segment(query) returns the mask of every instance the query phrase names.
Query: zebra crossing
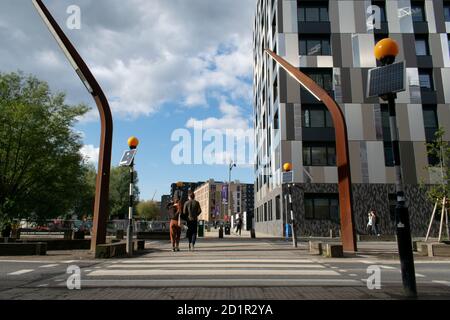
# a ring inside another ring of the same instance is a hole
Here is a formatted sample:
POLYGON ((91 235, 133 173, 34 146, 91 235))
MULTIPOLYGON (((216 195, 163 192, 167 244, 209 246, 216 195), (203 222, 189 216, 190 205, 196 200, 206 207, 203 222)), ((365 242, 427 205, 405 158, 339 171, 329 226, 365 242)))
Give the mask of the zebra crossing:
POLYGON ((224 259, 139 259, 131 261, 118 261, 106 264, 102 267, 83 273, 81 281, 83 287, 91 287, 120 287, 131 286, 144 287, 180 287, 211 286, 218 287, 251 286, 287 286, 333 284, 348 285, 362 285, 361 281, 345 276, 337 270, 329 268, 310 259, 250 259, 246 258, 224 259))

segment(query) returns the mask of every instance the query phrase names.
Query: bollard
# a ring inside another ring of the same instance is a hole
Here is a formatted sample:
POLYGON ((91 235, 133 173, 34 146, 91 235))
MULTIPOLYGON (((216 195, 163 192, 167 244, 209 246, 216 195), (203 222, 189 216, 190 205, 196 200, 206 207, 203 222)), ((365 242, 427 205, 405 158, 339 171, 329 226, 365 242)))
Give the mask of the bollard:
POLYGON ((220 226, 219 231, 219 238, 223 238, 224 234, 223 236, 223 228, 224 227, 220 226))

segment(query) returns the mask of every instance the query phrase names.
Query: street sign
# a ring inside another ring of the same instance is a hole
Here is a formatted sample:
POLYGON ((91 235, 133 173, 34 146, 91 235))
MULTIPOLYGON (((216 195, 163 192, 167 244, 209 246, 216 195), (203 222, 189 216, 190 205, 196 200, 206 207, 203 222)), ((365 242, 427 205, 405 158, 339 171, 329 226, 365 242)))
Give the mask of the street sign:
POLYGON ((133 162, 137 149, 131 149, 133 150, 129 150, 125 151, 120 161, 119 166, 131 166, 131 165, 133 162))
POLYGON ((284 184, 289 183, 293 183, 293 178, 294 176, 293 171, 289 171, 287 172, 283 172, 282 175, 282 183, 284 184))
POLYGON ((390 93, 394 93, 398 92, 405 91, 405 84, 406 80, 405 69, 405 65, 404 61, 396 63, 390 65, 379 67, 369 70, 368 77, 367 98, 375 97, 379 97, 390 93))

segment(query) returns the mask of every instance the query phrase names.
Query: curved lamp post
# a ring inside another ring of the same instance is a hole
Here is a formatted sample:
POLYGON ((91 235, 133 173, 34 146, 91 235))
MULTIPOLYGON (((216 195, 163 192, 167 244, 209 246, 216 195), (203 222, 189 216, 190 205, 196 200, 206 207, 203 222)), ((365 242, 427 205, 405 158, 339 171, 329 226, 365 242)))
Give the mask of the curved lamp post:
POLYGON ((75 48, 59 26, 51 14, 41 0, 32 0, 33 3, 44 22, 54 37, 60 47, 85 86, 94 99, 100 114, 101 124, 101 135, 98 168, 96 183, 93 226, 91 241, 91 250, 95 252, 97 244, 104 244, 106 241, 106 224, 109 211, 108 204, 112 141, 113 125, 112 117, 109 105, 107 99, 100 86, 75 48))
POLYGON ((332 97, 321 87, 311 79, 278 55, 266 48, 265 52, 273 59, 292 77, 303 87, 307 90, 318 100, 322 102, 326 106, 330 113, 334 124, 336 140, 336 159, 338 170, 338 182, 339 196, 341 237, 344 251, 351 252, 357 251, 357 247, 351 198, 351 180, 349 162, 349 152, 347 130, 345 119, 341 110, 332 97))

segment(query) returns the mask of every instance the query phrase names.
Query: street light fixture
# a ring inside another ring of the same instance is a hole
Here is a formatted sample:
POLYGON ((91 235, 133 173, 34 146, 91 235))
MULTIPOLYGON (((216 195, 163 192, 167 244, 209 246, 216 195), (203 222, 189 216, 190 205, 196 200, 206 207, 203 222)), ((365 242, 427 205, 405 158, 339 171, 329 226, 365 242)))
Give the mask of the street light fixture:
MULTIPOLYGON (((127 246, 126 244, 127 254, 132 257, 133 251, 133 213, 134 191, 134 156, 129 167, 130 169, 130 177, 129 200, 129 213, 128 217, 127 240, 127 246)), ((139 144, 139 140, 135 136, 128 138, 128 145, 131 150, 135 150, 139 144)))
MULTIPOLYGON (((287 184, 288 192, 285 196, 286 202, 285 200, 286 206, 286 226, 289 226, 288 225, 288 218, 287 214, 289 211, 290 217, 290 221, 292 236, 293 245, 296 249, 297 245, 296 224, 294 216, 292 200, 292 185, 289 181, 287 184)), ((293 179, 292 164, 288 162, 283 164, 283 170, 285 174, 290 174, 290 179, 285 179, 288 180, 293 181, 293 179)), ((288 228, 286 227, 286 238, 288 238, 288 228)))
MULTIPOLYGON (((391 92, 381 97, 383 99, 388 101, 391 141, 392 139, 392 148, 395 170, 397 203, 395 211, 395 218, 397 239, 401 268, 403 285, 406 295, 412 297, 417 297, 414 261, 408 209, 405 204, 405 197, 403 187, 399 146, 399 139, 397 125, 395 105, 396 94, 391 92)), ((385 38, 378 42, 374 49, 374 56, 385 66, 393 64, 399 52, 398 44, 393 39, 385 38)))
POLYGON ((99 155, 98 170, 96 185, 93 225, 91 240, 91 250, 96 252, 97 245, 106 243, 106 224, 109 213, 108 203, 109 201, 109 188, 111 157, 113 128, 112 114, 107 99, 100 86, 77 51, 41 0, 32 0, 33 4, 41 17, 60 47, 84 85, 93 98, 96 104, 100 114, 101 124, 101 134, 99 155))

